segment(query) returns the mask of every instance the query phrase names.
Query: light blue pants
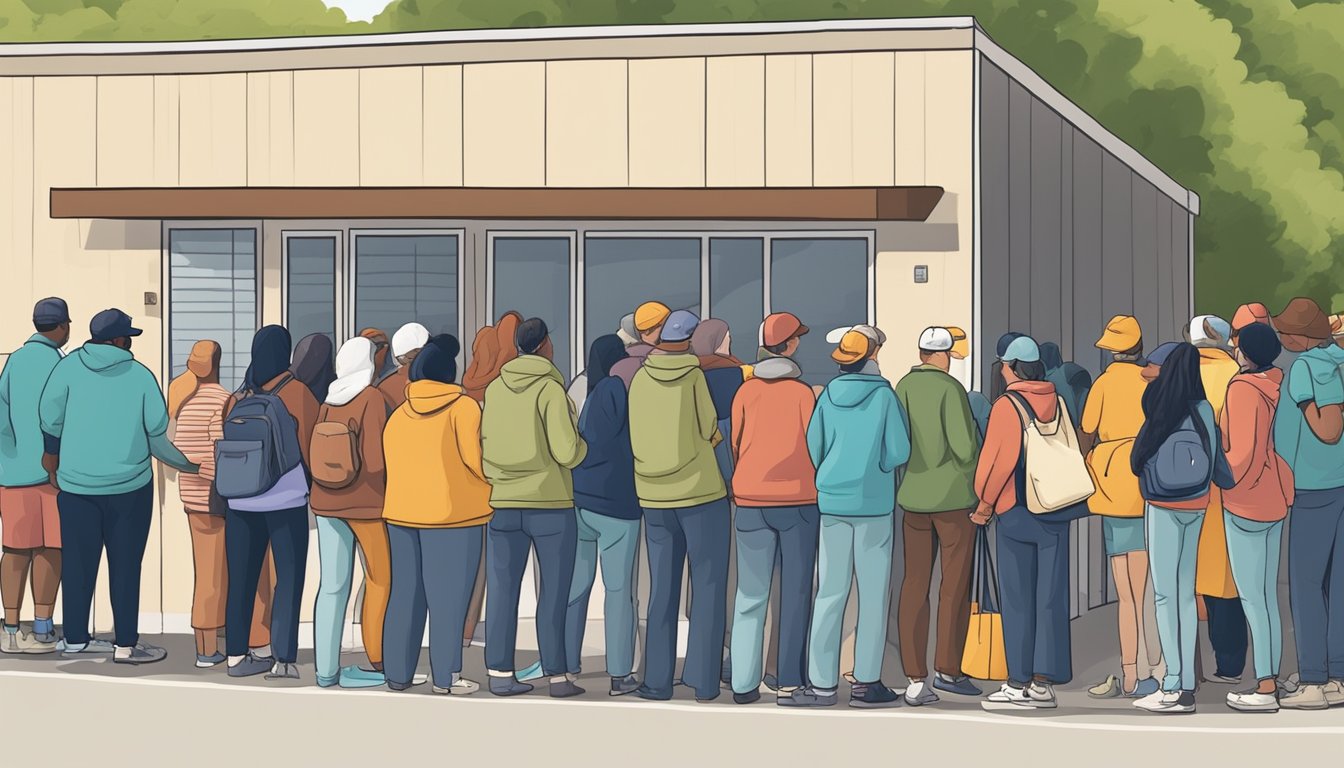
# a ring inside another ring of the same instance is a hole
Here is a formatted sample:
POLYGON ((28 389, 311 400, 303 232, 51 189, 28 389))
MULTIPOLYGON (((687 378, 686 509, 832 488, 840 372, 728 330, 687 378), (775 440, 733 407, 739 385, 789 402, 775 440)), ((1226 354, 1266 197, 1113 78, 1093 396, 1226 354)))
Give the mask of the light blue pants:
POLYGON ((893 515, 869 516, 840 516, 821 514, 818 571, 818 591, 814 605, 809 643, 809 675, 812 686, 827 689, 837 688, 843 620, 852 583, 857 582, 858 602, 854 675, 861 684, 880 681, 887 628, 893 539, 893 515))
POLYGON ((1147 545, 1154 590, 1157 624, 1161 647, 1168 670, 1162 686, 1166 692, 1194 691, 1196 687, 1195 657, 1198 640, 1198 615, 1195 592, 1196 568, 1198 544, 1205 512, 1173 510, 1146 504, 1147 545))
POLYGON ((317 678, 327 682, 338 680, 341 666, 340 657, 345 615, 353 585, 353 569, 356 552, 356 538, 351 528, 344 520, 317 516, 316 525, 320 567, 320 580, 314 610, 314 654, 317 678))
POLYGON ((576 673, 580 670, 583 639, 586 627, 590 598, 600 560, 604 592, 604 618, 607 673, 614 678, 625 677, 633 672, 637 614, 637 599, 635 593, 635 567, 640 545, 641 519, 626 520, 578 509, 578 545, 566 616, 567 649, 570 670, 576 673))
POLYGON ((1254 653, 1253 663, 1257 680, 1277 678, 1280 669, 1283 641, 1277 586, 1284 521, 1260 522, 1245 519, 1224 511, 1228 552, 1233 576, 1251 634, 1254 653))

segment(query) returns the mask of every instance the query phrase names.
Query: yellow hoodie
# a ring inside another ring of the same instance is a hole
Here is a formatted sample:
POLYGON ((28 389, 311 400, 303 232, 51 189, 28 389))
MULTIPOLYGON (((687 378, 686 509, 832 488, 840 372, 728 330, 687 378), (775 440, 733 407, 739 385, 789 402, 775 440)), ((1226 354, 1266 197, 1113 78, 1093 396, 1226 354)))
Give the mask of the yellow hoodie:
POLYGON ((428 380, 411 382, 407 390, 408 400, 391 415, 385 428, 383 441, 387 475, 387 488, 382 517, 390 523, 415 528, 456 528, 483 525, 489 522, 492 512, 489 503, 491 488, 483 473, 480 435, 481 409, 475 401, 467 397, 462 387, 428 380))

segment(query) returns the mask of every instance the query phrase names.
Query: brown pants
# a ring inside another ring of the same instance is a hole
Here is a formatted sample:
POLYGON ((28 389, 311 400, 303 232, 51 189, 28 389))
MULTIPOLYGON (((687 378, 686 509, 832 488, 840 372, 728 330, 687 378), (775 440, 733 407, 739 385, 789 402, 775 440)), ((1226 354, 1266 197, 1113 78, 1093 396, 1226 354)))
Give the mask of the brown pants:
MULTIPOLYGON (((201 512, 187 512, 191 533, 194 567, 194 590, 191 622, 194 629, 210 631, 222 628, 224 624, 227 584, 227 567, 225 553, 225 517, 201 512)), ((274 597, 274 566, 268 549, 259 580, 248 647, 258 648, 269 644, 271 611, 274 597)))
POLYGON ((930 616, 930 591, 935 560, 941 558, 941 572, 935 662, 935 669, 946 676, 959 677, 970 614, 969 597, 974 551, 975 525, 969 520, 969 510, 956 510, 938 513, 903 513, 903 524, 905 569, 898 610, 898 625, 902 663, 907 676, 918 681, 928 677, 927 659, 930 616))

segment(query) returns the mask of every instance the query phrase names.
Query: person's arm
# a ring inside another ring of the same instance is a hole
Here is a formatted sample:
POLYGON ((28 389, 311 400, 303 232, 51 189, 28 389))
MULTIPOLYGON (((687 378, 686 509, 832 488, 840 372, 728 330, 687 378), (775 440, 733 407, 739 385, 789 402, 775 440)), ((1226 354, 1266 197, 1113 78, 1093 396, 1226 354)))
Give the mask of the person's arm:
POLYGON ((1079 426, 1079 439, 1080 447, 1084 455, 1089 454, 1098 441, 1098 435, 1103 409, 1103 391, 1095 387, 1088 391, 1087 395, 1083 402, 1083 409, 1079 426))
POLYGON ((179 471, 190 474, 200 473, 200 466, 190 461, 172 442, 168 437, 169 416, 164 398, 153 377, 146 369, 144 374, 148 381, 142 397, 142 425, 148 439, 150 454, 164 464, 179 471))
POLYGON ((385 459, 382 444, 382 435, 388 419, 387 402, 380 392, 378 397, 368 398, 365 406, 360 429, 362 465, 365 470, 374 473, 381 473, 385 471, 385 459))
POLYGON ((1222 449, 1225 455, 1234 480, 1238 485, 1249 474, 1255 459, 1263 451, 1261 431, 1266 429, 1265 416, 1261 415, 1263 399, 1251 384, 1234 381, 1227 391, 1227 398, 1222 415, 1222 449))
POLYGON ((942 421, 947 437, 950 451, 957 462, 964 465, 974 460, 976 455, 978 429, 971 413, 968 398, 959 385, 952 385, 945 391, 942 403, 942 421))
POLYGON ((814 467, 820 467, 825 457, 827 447, 825 438, 824 411, 822 404, 818 403, 813 412, 808 425, 806 436, 809 455, 814 467))
POLYGON ((700 436, 707 441, 717 442, 716 438, 721 440, 717 425, 718 415, 710 393, 705 375, 700 372, 692 372, 693 381, 692 386, 694 410, 700 436))
POLYGON ((474 399, 466 398, 464 406, 453 409, 451 434, 448 438, 455 442, 457 451, 469 473, 484 482, 489 483, 483 468, 481 430, 482 412, 479 404, 474 399))
MULTIPOLYGON (((733 400, 730 419, 730 450, 734 467, 740 460, 741 443, 745 427, 746 417, 745 401, 741 396, 741 389, 738 394, 733 400)), ((808 423, 804 420, 804 424, 808 423)))
POLYGON ((203 478, 214 481, 215 476, 215 457, 213 448, 223 437, 224 410, 227 406, 227 402, 220 403, 220 407, 212 411, 207 428, 210 447, 202 457, 200 474, 203 478))
POLYGON ((604 443, 615 437, 620 431, 626 420, 628 406, 623 386, 619 387, 603 385, 586 399, 582 426, 580 433, 586 444, 604 443))
POLYGON ((1016 468, 1020 447, 1021 423, 1016 408, 1006 395, 992 406, 985 441, 978 461, 975 478, 975 490, 980 502, 972 519, 982 525, 989 520, 998 500, 1012 480, 1016 468))
POLYGON ((1344 435, 1344 409, 1337 405, 1319 406, 1313 400, 1299 404, 1308 426, 1313 433, 1321 442, 1331 445, 1337 444, 1344 435))
POLYGON ((539 396, 539 405, 543 428, 551 456, 563 467, 571 470, 581 464, 587 453, 587 445, 578 432, 577 424, 572 405, 562 386, 558 384, 546 383, 539 396))
POLYGON ((7 362, 0 374, 0 435, 13 438, 12 420, 10 409, 10 367, 7 362))
POLYGON ((904 412, 893 391, 888 397, 884 392, 882 396, 887 400, 884 417, 883 441, 878 466, 885 472, 893 472, 908 461, 911 449, 909 432, 904 412))

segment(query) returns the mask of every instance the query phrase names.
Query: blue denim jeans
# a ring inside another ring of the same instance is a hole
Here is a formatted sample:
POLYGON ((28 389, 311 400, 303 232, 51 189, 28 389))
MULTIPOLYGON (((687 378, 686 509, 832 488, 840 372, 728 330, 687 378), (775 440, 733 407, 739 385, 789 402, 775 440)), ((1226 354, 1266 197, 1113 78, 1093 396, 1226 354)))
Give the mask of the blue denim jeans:
POLYGON ((894 516, 889 513, 877 516, 854 516, 820 515, 818 582, 808 649, 810 683, 819 688, 834 689, 838 684, 843 619, 852 584, 857 583, 858 613, 855 640, 855 677, 861 684, 880 681, 889 610, 894 516))
POLYGON ((737 588, 731 638, 732 686, 735 693, 747 693, 760 687, 764 670, 763 651, 765 620, 776 562, 780 564, 780 580, 778 685, 785 689, 806 684, 806 650, 820 527, 819 512, 816 505, 787 507, 739 507, 736 514, 737 588))
POLYGON ((1172 510, 1147 503, 1145 511, 1150 569, 1153 582, 1158 633, 1168 671, 1161 687, 1167 692, 1194 691, 1197 684, 1195 662, 1198 640, 1198 612, 1195 594, 1195 585, 1198 542, 1204 519, 1204 511, 1172 510))
POLYGON ((1299 490, 1290 513, 1289 550, 1290 601, 1300 678, 1303 684, 1323 684, 1332 679, 1344 679, 1344 488, 1314 491, 1299 490))
POLYGON ((569 672, 565 638, 565 624, 577 545, 577 523, 574 509, 506 509, 496 510, 488 526, 487 547, 486 660, 489 671, 514 672, 520 592, 530 553, 535 546, 540 579, 536 623, 543 673, 551 678, 569 672))
POLYGON ((600 561, 605 595, 604 616, 607 673, 614 678, 625 677, 633 672, 635 640, 637 627, 636 566, 639 551, 641 519, 627 520, 579 509, 577 513, 577 551, 566 616, 566 647, 570 672, 580 671, 583 640, 586 628, 589 604, 598 566, 600 561))
POLYGON ((1283 635, 1278 602, 1277 579, 1280 561, 1283 521, 1261 522, 1244 519, 1224 511, 1225 529, 1230 563, 1237 590, 1249 627, 1254 649, 1254 669, 1257 680, 1276 678, 1279 673, 1282 653, 1283 635))
POLYGON ((1010 680, 1015 686, 1024 687, 1034 679, 1042 679, 1052 684, 1064 684, 1072 680, 1069 584, 1069 525, 1067 521, 1046 519, 1033 514, 1024 507, 1016 507, 998 516, 996 549, 1006 658, 1010 680))
POLYGON ((431 671, 434 686, 450 688, 455 675, 462 670, 462 630, 474 589, 481 557, 485 526, 427 529, 388 525, 392 573, 390 597, 384 628, 384 667, 386 678, 391 683, 410 684, 418 664, 428 615, 431 671))

